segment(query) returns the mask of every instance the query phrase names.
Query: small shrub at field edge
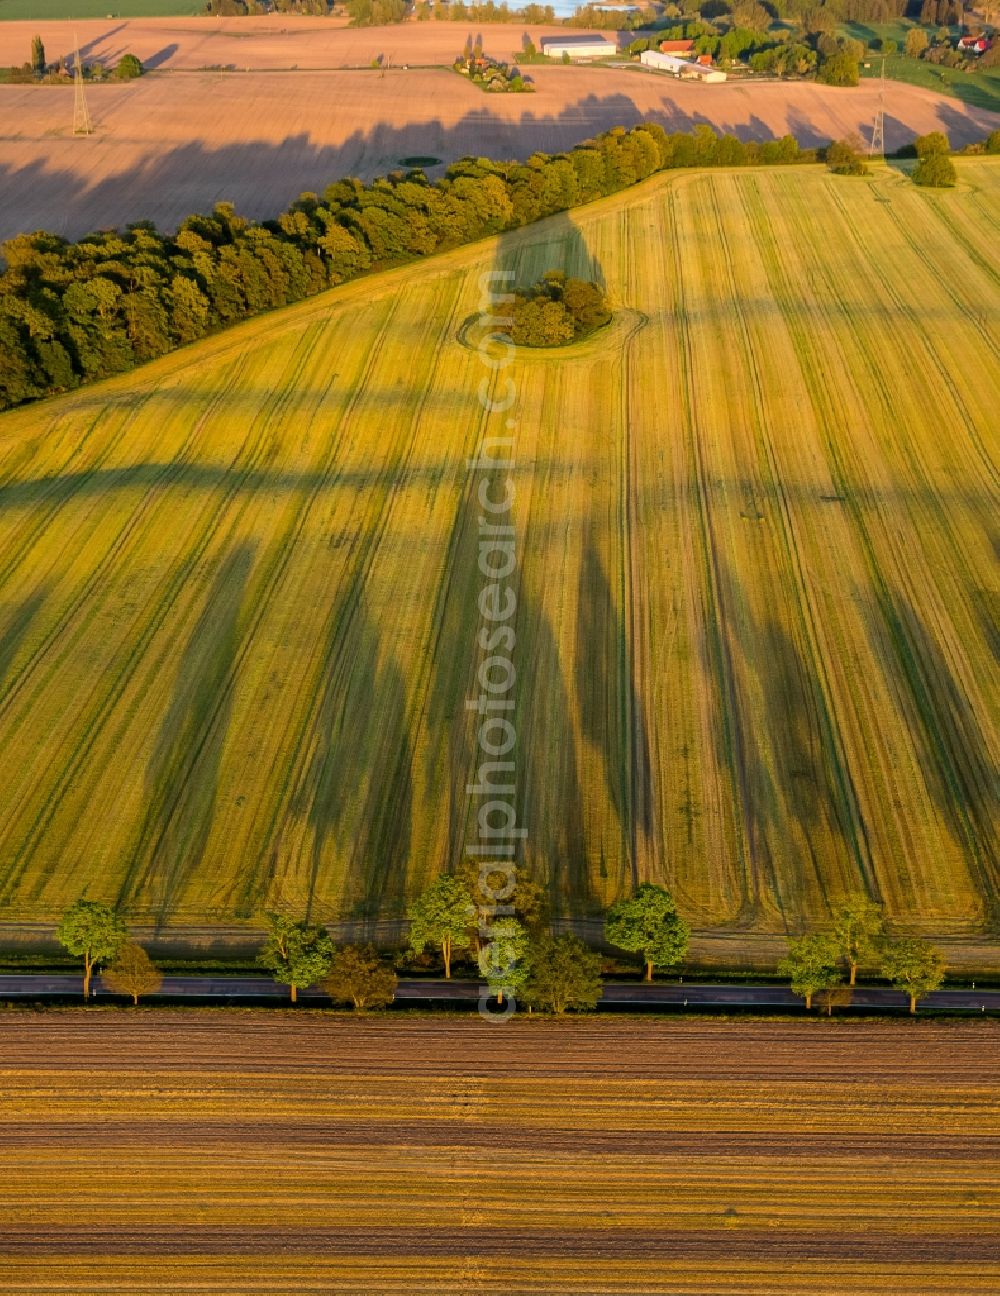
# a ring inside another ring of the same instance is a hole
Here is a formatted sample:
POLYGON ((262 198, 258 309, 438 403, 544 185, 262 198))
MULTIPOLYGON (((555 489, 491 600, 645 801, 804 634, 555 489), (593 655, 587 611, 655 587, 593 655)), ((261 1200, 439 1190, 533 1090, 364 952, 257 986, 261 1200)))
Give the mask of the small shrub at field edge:
POLYGON ((335 1003, 351 1003, 357 1012, 386 1007, 393 1001, 398 981, 396 972, 379 958, 374 949, 370 946, 365 949, 346 947, 334 954, 330 970, 320 983, 320 987, 327 992, 335 1003))
POLYGON ((103 985, 113 993, 130 996, 134 1005, 138 1003, 140 996, 158 992, 162 986, 163 976, 159 969, 153 964, 145 950, 135 942, 128 942, 121 947, 110 966, 102 972, 101 977, 103 985))
POLYGON ((866 175, 869 169, 861 153, 862 141, 856 136, 832 142, 826 150, 826 162, 830 171, 838 175, 866 175))

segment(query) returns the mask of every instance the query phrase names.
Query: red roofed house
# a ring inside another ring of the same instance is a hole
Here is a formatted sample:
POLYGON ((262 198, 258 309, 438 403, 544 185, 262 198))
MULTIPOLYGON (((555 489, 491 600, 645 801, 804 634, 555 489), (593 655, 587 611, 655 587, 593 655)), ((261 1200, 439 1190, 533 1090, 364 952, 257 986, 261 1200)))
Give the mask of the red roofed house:
POLYGON ((957 49, 963 53, 980 55, 992 48, 992 41, 983 34, 963 36, 959 39, 957 49))
POLYGON ((683 57, 693 52, 695 43, 693 39, 680 39, 663 41, 659 45, 660 52, 675 55, 683 57))

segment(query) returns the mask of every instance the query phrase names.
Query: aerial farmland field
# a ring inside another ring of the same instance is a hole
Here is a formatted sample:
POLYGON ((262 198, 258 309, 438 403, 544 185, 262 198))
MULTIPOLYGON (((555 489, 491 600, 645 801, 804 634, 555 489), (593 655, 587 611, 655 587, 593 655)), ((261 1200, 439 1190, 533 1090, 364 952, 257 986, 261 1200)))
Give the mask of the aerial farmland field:
POLYGON ((0 1015, 5 1201, 0 1223, 0 1293, 8 1295, 212 1292, 220 1296, 361 1292, 389 1296, 451 1291, 470 1296, 872 1296, 985 1296, 998 1286, 998 1024, 528 1020, 499 1028, 474 1019, 399 1017, 358 1022, 336 1016, 161 1011, 0 1015))
POLYGON ((888 167, 855 181, 808 168, 673 175, 518 233, 359 282, 228 332, 127 376, 0 417, 0 770, 7 810, 0 826, 0 917, 8 923, 52 920, 79 893, 121 903, 132 920, 181 928, 252 922, 276 904, 329 921, 398 919, 409 894, 459 858, 476 774, 470 712, 479 624, 473 458, 482 438, 481 363, 463 334, 485 269, 512 268, 524 284, 553 267, 604 278, 616 313, 609 328, 558 357, 520 350, 510 371, 517 390, 518 784, 527 862, 549 888, 555 915, 585 922, 639 878, 667 883, 696 929, 750 939, 822 921, 845 891, 869 888, 898 927, 996 945, 998 926, 996 585, 989 578, 997 536, 998 266, 991 254, 1000 218, 1000 161, 967 158, 956 191, 928 197, 888 167))

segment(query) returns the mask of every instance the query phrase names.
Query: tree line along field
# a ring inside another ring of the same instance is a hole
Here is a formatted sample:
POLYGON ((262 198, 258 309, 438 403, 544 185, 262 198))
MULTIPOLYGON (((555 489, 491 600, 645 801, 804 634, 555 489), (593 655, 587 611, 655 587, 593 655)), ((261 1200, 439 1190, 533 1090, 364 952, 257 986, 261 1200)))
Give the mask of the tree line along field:
POLYGON ((674 176, 505 237, 358 283, 227 332, 129 376, 0 417, 0 767, 6 812, 0 825, 0 917, 49 922, 79 894, 120 902, 129 918, 184 927, 257 920, 271 906, 327 921, 401 917, 407 898, 458 859, 467 836, 477 753, 466 698, 474 694, 479 622, 475 477, 465 468, 482 438, 479 358, 462 339, 484 269, 511 267, 525 286, 553 267, 604 281, 617 316, 606 330, 568 352, 516 354, 517 420, 517 800, 529 867, 549 886, 555 916, 587 920, 640 879, 665 882, 696 929, 757 935, 821 924, 843 893, 866 887, 904 928, 995 940, 997 926, 995 541, 996 267, 988 254, 1000 211, 1000 166, 987 159, 959 159, 959 189, 929 198, 892 170, 855 182, 806 169, 674 176))
POLYGON ((907 1296, 987 1296, 1000 1278, 997 1238, 997 1024, 750 1022, 517 1021, 502 1028, 473 1019, 397 1017, 359 1021, 333 1016, 143 1010, 127 1013, 0 1014, 5 1099, 0 1112, 6 1192, 0 1231, 0 1292, 18 1296, 59 1292, 148 1294, 192 1290, 229 1294, 377 1292, 385 1296, 450 1291, 486 1296, 608 1296, 640 1291, 646 1296, 868 1296, 875 1289, 907 1296))

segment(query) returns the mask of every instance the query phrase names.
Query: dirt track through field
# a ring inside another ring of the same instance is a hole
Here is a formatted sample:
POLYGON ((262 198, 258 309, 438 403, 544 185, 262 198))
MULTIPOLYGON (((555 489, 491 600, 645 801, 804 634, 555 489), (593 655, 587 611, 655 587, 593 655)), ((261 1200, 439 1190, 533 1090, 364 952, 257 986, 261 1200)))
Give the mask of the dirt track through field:
POLYGON ((1000 1280, 1000 1246, 997 1241, 1000 1041, 999 1025, 568 1021, 519 1020, 503 1028, 473 1020, 413 1017, 362 1021, 327 1014, 140 1011, 0 1015, 0 1132, 8 1184, 0 1224, 0 1293, 209 1291, 242 1296, 279 1291, 413 1293, 671 1293, 839 1296, 883 1290, 898 1296, 985 1294, 1000 1280))
MULTIPOLYGON (((871 128, 879 91, 872 81, 852 90, 801 83, 695 85, 631 68, 532 66, 537 92, 531 95, 487 96, 443 66, 460 50, 469 32, 467 24, 415 24, 402 28, 352 30, 320 24, 318 30, 292 25, 284 36, 274 25, 215 31, 198 20, 146 22, 80 24, 89 55, 111 61, 127 48, 155 64, 158 72, 135 83, 94 85, 88 94, 97 134, 84 140, 72 136, 73 95, 69 87, 0 85, 0 239, 41 227, 69 237, 143 218, 172 229, 185 215, 227 200, 252 218, 273 217, 303 190, 317 191, 346 174, 369 178, 397 168, 409 156, 433 157, 445 164, 468 153, 509 159, 565 149, 609 128, 651 118, 669 129, 689 129, 701 121, 751 139, 793 134, 808 146, 871 128), (393 65, 384 75, 367 66, 381 52, 393 65), (198 71, 215 65, 239 69, 232 72, 198 71)), ((894 83, 887 94, 885 144, 891 150, 919 133, 942 128, 958 146, 1000 127, 1000 117, 920 89, 894 83)), ((0 24, 0 63, 20 60, 30 43, 31 24, 0 24)), ((507 59, 519 48, 522 29, 513 24, 483 28, 487 51, 507 59)), ((64 24, 40 25, 47 51, 53 58, 73 41, 64 24)))

